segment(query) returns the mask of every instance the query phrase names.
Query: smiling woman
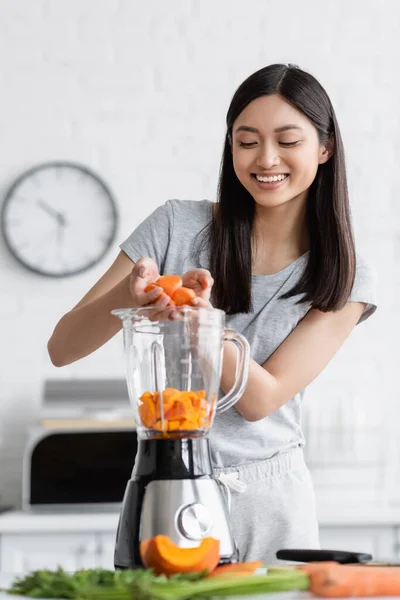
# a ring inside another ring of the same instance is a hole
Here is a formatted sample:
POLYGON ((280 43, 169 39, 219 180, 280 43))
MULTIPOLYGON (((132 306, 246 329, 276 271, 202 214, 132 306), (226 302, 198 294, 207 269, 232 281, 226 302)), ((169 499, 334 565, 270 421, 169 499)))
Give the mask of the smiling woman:
MULTIPOLYGON (((266 564, 275 562, 275 552, 282 548, 318 548, 319 542, 313 487, 303 456, 304 437, 301 426, 301 406, 305 390, 332 359, 357 323, 366 320, 376 310, 374 272, 355 252, 350 216, 343 146, 335 114, 326 92, 314 77, 298 68, 282 65, 270 65, 249 76, 236 90, 228 110, 217 203, 209 201, 169 200, 159 207, 120 244, 121 252, 109 270, 78 304, 59 321, 48 347, 58 364, 67 364, 96 350, 120 329, 109 314, 113 307, 155 305, 160 320, 172 318, 174 309, 167 298, 157 300, 160 290, 144 291, 162 275, 180 274, 185 286, 193 289, 198 305, 222 309, 227 315, 226 324, 246 337, 252 349, 247 387, 236 405, 215 417, 209 436, 214 475, 231 482, 233 531, 241 560, 263 560, 266 564)), ((236 346, 225 341, 220 386, 225 393, 231 387, 236 368, 236 346)))

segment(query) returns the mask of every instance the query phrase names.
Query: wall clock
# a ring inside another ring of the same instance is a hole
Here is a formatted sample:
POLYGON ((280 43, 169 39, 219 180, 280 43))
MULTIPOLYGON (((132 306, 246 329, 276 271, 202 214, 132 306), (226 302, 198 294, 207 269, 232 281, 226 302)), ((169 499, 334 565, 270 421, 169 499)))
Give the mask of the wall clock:
POLYGON ((4 240, 11 253, 23 266, 36 273, 51 277, 61 277, 70 276, 87 270, 99 262, 107 252, 115 238, 118 219, 117 207, 108 186, 94 173, 86 167, 70 162, 49 162, 37 166, 25 172, 12 184, 7 193, 2 207, 1 224, 4 240))

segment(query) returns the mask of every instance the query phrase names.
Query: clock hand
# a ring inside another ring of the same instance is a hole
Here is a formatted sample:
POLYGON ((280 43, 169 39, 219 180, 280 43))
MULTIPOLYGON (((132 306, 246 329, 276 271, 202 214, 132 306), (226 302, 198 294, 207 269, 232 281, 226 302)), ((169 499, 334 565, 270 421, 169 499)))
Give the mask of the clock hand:
POLYGON ((67 225, 66 224, 65 216, 61 213, 57 211, 53 208, 44 202, 43 200, 39 199, 37 202, 38 206, 40 206, 43 210, 56 219, 59 225, 63 226, 67 225))
POLYGON ((61 251, 61 245, 63 240, 64 234, 64 224, 63 224, 60 222, 59 221, 57 228, 57 236, 58 246, 61 251))

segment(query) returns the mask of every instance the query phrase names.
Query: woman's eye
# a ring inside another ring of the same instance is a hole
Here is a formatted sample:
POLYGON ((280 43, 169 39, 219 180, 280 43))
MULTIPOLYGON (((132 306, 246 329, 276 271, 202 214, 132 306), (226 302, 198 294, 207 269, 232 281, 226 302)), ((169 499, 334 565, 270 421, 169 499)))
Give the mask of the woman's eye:
POLYGON ((254 146, 258 142, 243 142, 239 141, 239 146, 245 148, 250 148, 254 146))
POLYGON ((292 142, 279 142, 281 146, 286 147, 291 147, 296 146, 299 142, 300 141, 296 141, 292 142))

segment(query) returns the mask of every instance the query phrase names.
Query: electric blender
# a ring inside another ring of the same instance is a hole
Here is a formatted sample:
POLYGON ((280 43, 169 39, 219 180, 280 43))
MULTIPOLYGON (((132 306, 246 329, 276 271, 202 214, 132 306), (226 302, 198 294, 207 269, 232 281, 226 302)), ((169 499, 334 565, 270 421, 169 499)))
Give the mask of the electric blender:
POLYGON ((166 535, 181 548, 199 546, 203 537, 214 537, 220 541, 220 564, 237 562, 237 548, 232 534, 229 511, 229 490, 223 482, 213 477, 208 436, 215 414, 231 407, 243 394, 247 381, 250 353, 249 344, 243 336, 232 330, 225 329, 225 314, 222 310, 184 306, 177 308, 176 319, 159 321, 154 307, 112 310, 112 314, 122 319, 126 365, 127 386, 137 425, 138 448, 132 475, 126 486, 118 526, 114 559, 115 569, 143 567, 140 555, 140 542, 157 535, 166 535), (235 379, 232 389, 223 397, 219 397, 223 354, 223 342, 230 339, 237 347, 237 359, 235 379))

